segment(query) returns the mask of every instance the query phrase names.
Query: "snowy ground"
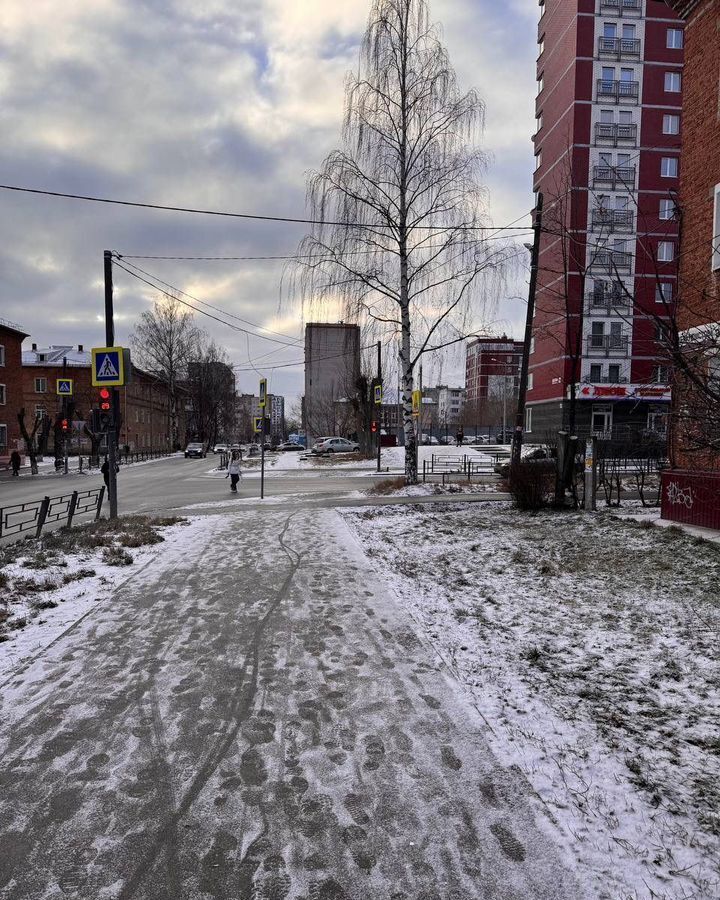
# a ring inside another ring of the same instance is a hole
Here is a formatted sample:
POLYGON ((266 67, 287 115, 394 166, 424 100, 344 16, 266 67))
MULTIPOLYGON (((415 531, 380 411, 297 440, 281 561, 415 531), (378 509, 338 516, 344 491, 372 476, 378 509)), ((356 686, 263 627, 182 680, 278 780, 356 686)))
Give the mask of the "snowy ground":
POLYGON ((577 858, 581 874, 608 900, 623 898, 720 898, 720 664, 718 660, 720 547, 672 529, 617 518, 607 511, 591 517, 580 514, 522 514, 503 504, 446 507, 390 507, 342 512, 383 579, 389 582, 468 691, 492 730, 496 752, 523 771, 560 824, 577 858))
POLYGON ((156 543, 136 547, 137 531, 131 526, 124 534, 121 529, 107 546, 84 547, 70 552, 53 548, 58 536, 49 536, 50 548, 45 538, 39 542, 32 540, 5 547, 0 554, 0 685, 18 668, 51 643, 70 626, 81 619, 96 603, 104 601, 128 579, 153 566, 161 554, 168 558, 197 541, 200 532, 206 532, 210 526, 207 518, 195 518, 154 530, 159 538, 156 543))

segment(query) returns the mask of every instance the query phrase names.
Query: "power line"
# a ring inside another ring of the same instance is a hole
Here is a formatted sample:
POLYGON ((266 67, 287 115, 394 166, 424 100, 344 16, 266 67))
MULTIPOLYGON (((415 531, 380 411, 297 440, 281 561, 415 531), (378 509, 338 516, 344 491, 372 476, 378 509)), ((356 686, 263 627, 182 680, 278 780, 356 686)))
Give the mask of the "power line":
MULTIPOLYGON (((0 189, 22 193, 122 206, 221 217, 274 222, 331 226, 335 227, 384 228, 390 229, 394 226, 374 223, 343 222, 291 217, 238 213, 197 208, 157 204, 147 202, 127 201, 86 195, 82 195, 2 184, 0 184, 0 189)), ((479 226, 462 226, 469 230, 494 232, 502 230, 529 230, 506 226, 499 228, 479 226)), ((445 230, 448 226, 414 226, 414 230, 445 230)))

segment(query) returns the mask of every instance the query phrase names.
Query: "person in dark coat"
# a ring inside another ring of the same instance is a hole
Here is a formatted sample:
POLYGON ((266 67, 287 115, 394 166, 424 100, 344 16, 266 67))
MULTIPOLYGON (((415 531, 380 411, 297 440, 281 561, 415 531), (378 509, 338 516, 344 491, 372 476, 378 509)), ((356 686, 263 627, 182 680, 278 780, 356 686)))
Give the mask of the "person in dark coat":
POLYGON ((21 465, 22 460, 20 454, 16 449, 11 454, 10 458, 10 462, 13 476, 18 476, 21 465))
MULTIPOLYGON (((101 471, 106 488, 106 493, 109 501, 110 489, 110 484, 109 473, 110 469, 108 457, 106 457, 101 467, 101 471)), ((115 469, 116 475, 119 471, 119 468, 116 464, 115 469)))

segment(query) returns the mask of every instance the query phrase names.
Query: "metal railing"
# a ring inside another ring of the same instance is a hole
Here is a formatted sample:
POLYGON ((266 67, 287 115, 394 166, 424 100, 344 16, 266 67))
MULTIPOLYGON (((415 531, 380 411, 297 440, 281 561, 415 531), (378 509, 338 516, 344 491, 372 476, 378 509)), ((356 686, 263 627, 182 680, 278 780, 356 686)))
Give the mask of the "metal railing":
POLYGON ((597 229, 606 230, 610 232, 621 231, 625 232, 633 230, 634 220, 634 216, 632 211, 620 210, 609 210, 600 208, 592 209, 592 214, 591 221, 593 230, 597 229))
POLYGON ((615 166, 604 164, 593 166, 593 180, 595 184, 606 184, 615 187, 619 184, 623 187, 634 190, 636 171, 635 166, 615 166))
POLYGON ((639 100, 639 82, 635 81, 630 81, 603 79, 598 79, 596 83, 597 87, 597 100, 617 103, 619 104, 626 103, 638 104, 639 100))
POLYGON ((600 0, 600 5, 601 11, 608 10, 614 15, 619 16, 625 15, 636 16, 642 15, 642 0, 600 0))
POLYGON ((612 38, 602 36, 598 38, 598 55, 604 57, 611 56, 619 60, 625 58, 639 58, 641 54, 641 41, 638 39, 630 39, 619 37, 612 38))
POLYGON ((595 139, 596 143, 604 142, 617 146, 618 144, 627 142, 633 146, 637 146, 638 125, 633 123, 611 123, 597 122, 595 125, 595 139))
POLYGON ((588 353, 601 352, 607 355, 621 355, 626 356, 628 351, 629 340, 627 335, 604 334, 600 335, 591 335, 586 338, 587 349, 588 353))
POLYGON ((85 491, 75 491, 70 494, 54 497, 45 496, 44 499, 11 505, 0 508, 0 538, 16 535, 29 530, 34 530, 36 539, 40 537, 43 529, 46 525, 62 521, 66 527, 71 527, 75 517, 89 513, 94 513, 95 519, 99 518, 105 493, 105 486, 85 491))
POLYGON ((591 268, 598 269, 612 273, 617 270, 630 270, 632 266, 632 255, 626 251, 604 250, 599 250, 594 252, 590 262, 591 268))
POLYGON ((599 377, 594 377, 590 375, 583 379, 584 383, 591 384, 628 384, 628 377, 624 376, 612 377, 608 375, 602 375, 599 377))
POLYGON ((490 467, 479 459, 464 455, 446 455, 432 454, 430 460, 423 459, 423 483, 428 476, 441 475, 443 485, 447 477, 451 475, 458 475, 466 478, 470 481, 476 476, 493 474, 490 467))

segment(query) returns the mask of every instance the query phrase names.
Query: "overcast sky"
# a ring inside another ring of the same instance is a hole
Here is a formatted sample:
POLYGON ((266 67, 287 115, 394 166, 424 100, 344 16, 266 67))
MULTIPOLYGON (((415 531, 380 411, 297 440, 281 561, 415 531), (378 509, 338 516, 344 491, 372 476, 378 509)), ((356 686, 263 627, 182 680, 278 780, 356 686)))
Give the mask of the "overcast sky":
MULTIPOLYGON (((0 183, 172 205, 301 217, 305 214, 305 177, 339 141, 345 74, 356 62, 370 0, 91 0, 1 0, 0 13, 0 183)), ((0 191, 0 316, 23 325, 37 344, 103 344, 102 250, 149 255, 267 255, 293 253, 304 226, 250 222, 112 207, 0 191)), ((492 160, 488 178, 491 220, 500 226, 530 210, 534 112, 537 0, 430 0, 432 17, 440 23, 462 89, 477 87, 488 106, 484 145, 492 160)), ((302 338, 302 309, 280 302, 281 263, 136 261, 161 279, 240 317, 295 338, 302 338)), ((229 352, 238 369, 240 390, 256 391, 257 375, 247 369, 302 359, 303 352, 232 331, 203 317, 201 323, 229 352)), ((138 314, 151 305, 156 293, 120 271, 116 273, 116 342, 126 342, 138 314)), ((523 303, 498 296, 496 309, 476 315, 475 323, 489 322, 520 337, 523 303)), ((302 391, 302 364, 269 372, 272 391, 294 397, 302 391)), ((436 364, 425 381, 461 379, 461 354, 457 353, 436 364)), ((523 290, 522 282, 507 289, 509 294, 523 290)))

